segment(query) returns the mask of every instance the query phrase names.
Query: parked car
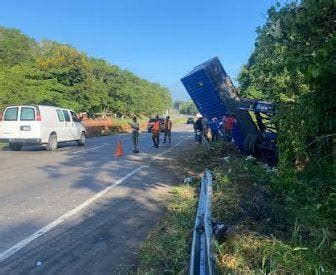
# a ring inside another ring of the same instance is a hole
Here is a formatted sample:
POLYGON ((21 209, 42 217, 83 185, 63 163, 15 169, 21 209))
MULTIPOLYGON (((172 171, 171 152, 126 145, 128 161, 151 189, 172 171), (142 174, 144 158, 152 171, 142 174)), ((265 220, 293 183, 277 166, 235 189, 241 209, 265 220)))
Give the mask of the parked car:
MULTIPOLYGON (((152 131, 153 124, 155 120, 155 118, 150 118, 147 124, 147 129, 149 133, 152 131)), ((163 132, 164 130, 165 118, 160 118, 160 132, 163 132)))
POLYGON ((192 117, 188 117, 187 120, 187 122, 185 123, 189 124, 193 124, 194 122, 194 118, 192 117))
POLYGON ((85 127, 81 121, 73 111, 59 107, 27 105, 22 106, 10 106, 5 109, 3 116, 3 120, 0 125, 0 142, 8 142, 11 150, 19 151, 24 144, 39 144, 46 145, 47 150, 53 151, 57 149, 59 142, 77 141, 78 145, 83 146, 86 141, 86 131, 85 127))

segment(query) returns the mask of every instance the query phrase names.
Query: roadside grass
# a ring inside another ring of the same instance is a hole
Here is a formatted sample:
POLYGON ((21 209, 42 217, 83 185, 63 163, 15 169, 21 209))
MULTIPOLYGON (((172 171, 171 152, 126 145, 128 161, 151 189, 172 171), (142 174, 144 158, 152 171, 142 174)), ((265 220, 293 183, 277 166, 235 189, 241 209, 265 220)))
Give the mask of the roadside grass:
POLYGON ((199 177, 198 173, 209 164, 203 149, 201 146, 191 146, 191 148, 181 152, 177 158, 178 165, 186 176, 193 176, 193 180, 188 184, 182 184, 172 188, 167 205, 167 209, 166 213, 157 226, 152 231, 143 245, 139 253, 139 266, 138 273, 143 274, 183 274, 187 273, 189 261, 189 255, 196 212, 198 200, 199 182, 199 177), (186 165, 191 162, 192 166, 186 165), (199 164, 196 160, 200 160, 199 164))
MULTIPOLYGON (((335 247, 322 243, 327 238, 317 234, 323 232, 323 228, 309 228, 306 220, 301 220, 300 225, 294 213, 299 210, 289 208, 287 204, 282 201, 275 201, 275 197, 270 188, 272 177, 276 177, 276 173, 264 168, 259 163, 238 158, 220 166, 213 171, 215 176, 214 187, 213 215, 214 219, 223 222, 230 227, 224 240, 216 241, 217 261, 220 272, 224 274, 240 272, 249 272, 258 274, 273 273, 312 273, 319 274, 323 272, 335 272, 335 247)), ((304 208, 301 215, 304 216, 304 208)))
POLYGON ((195 188, 189 185, 183 185, 175 187, 171 190, 171 195, 167 207, 167 214, 161 221, 159 227, 153 231, 143 245, 139 255, 140 263, 140 269, 141 273, 152 274, 170 274, 185 273, 188 267, 190 243, 193 228, 194 218, 196 211, 197 198, 195 195, 195 188))
POLYGON ((222 158, 214 157, 215 167, 211 165, 214 178, 213 220, 224 222, 229 228, 224 239, 216 241, 217 261, 219 270, 222 274, 247 272, 259 274, 272 273, 312 273, 319 274, 324 272, 331 273, 336 272, 336 251, 335 232, 330 228, 314 226, 310 223, 311 217, 310 210, 301 207, 285 200, 279 199, 271 185, 279 179, 276 171, 254 160, 245 159, 239 154, 235 154, 231 146, 225 143, 219 143, 212 148, 222 153, 222 158), (217 162, 223 160, 220 164, 217 162))
POLYGON ((272 169, 253 159, 249 159, 242 155, 230 144, 220 142, 211 144, 210 153, 205 152, 201 144, 179 155, 177 161, 180 167, 184 168, 185 175, 195 177, 191 186, 182 185, 176 188, 187 188, 193 195, 187 199, 174 189, 170 203, 175 206, 170 205, 167 215, 162 221, 158 229, 155 229, 145 244, 141 254, 141 266, 150 274, 165 273, 169 274, 186 273, 188 264, 193 225, 195 216, 199 183, 199 175, 207 166, 211 170, 214 178, 213 187, 213 220, 222 222, 228 226, 226 234, 214 242, 219 274, 251 273, 260 274, 271 273, 275 274, 300 273, 316 274, 327 273, 334 274, 336 270, 336 249, 335 228, 329 228, 317 223, 311 224, 312 216, 310 208, 303 208, 291 200, 280 198, 276 192, 273 185, 280 180, 276 169, 272 169))

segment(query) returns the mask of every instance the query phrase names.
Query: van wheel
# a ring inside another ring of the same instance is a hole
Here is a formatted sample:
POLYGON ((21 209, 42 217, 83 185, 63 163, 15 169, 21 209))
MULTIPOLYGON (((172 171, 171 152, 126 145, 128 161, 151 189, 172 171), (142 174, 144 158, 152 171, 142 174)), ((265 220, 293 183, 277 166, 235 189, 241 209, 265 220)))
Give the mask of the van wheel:
POLYGON ((57 138, 56 134, 51 134, 49 137, 48 143, 47 145, 47 149, 48 151, 52 151, 56 150, 58 146, 57 139, 57 138))
POLYGON ((9 146, 12 151, 20 151, 22 147, 22 144, 16 143, 9 143, 9 146))
POLYGON ((84 146, 86 142, 86 137, 84 132, 82 132, 80 138, 77 142, 79 146, 84 146))

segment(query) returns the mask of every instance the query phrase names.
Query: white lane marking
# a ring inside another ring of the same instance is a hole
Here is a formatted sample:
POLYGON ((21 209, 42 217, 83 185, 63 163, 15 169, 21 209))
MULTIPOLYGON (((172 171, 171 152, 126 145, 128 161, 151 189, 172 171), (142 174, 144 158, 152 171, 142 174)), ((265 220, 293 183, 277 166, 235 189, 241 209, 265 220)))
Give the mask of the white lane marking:
MULTIPOLYGON (((73 209, 67 212, 60 217, 21 241, 0 254, 0 262, 5 260, 12 255, 23 248, 36 239, 44 235, 51 230, 68 219, 76 214, 80 211, 88 206, 98 199, 105 195, 109 191, 122 183, 127 179, 131 177, 139 171, 146 167, 150 167, 147 165, 142 165, 131 172, 122 178, 118 180, 114 183, 108 186, 84 202, 73 209)), ((165 151, 155 156, 150 162, 155 160, 165 154, 171 151, 184 141, 184 140, 188 138, 183 139, 172 147, 165 151)))
POLYGON ((135 174, 142 169, 146 167, 145 165, 142 165, 114 183, 110 185, 96 194, 92 197, 60 217, 34 233, 25 239, 0 254, 0 263, 27 245, 34 240, 42 236, 51 230, 83 209, 91 204, 98 199, 103 196, 109 191, 117 186, 135 174))
MULTIPOLYGON (((112 145, 114 144, 112 143, 105 143, 99 146, 93 147, 92 147, 85 149, 77 151, 72 152, 72 154, 74 154, 83 153, 88 151, 95 150, 99 149, 105 146, 112 145)), ((167 150, 167 152, 171 151, 174 148, 179 145, 182 141, 186 139, 186 138, 184 139, 180 142, 175 145, 171 148, 167 150)), ((127 139, 121 139, 121 141, 124 141, 122 142, 129 140, 127 139)), ((140 136, 140 138, 142 138, 145 136, 140 136)), ((125 134, 118 134, 121 135, 127 135, 125 134)), ((162 155, 157 156, 159 157, 162 155)), ((163 154, 165 154, 164 152, 163 154)), ((147 139, 147 136, 146 137, 147 139)))
POLYGON ((152 162, 157 159, 171 151, 175 148, 185 140, 189 138, 185 138, 183 139, 179 142, 177 143, 173 146, 167 150, 155 156, 150 162, 152 162))
POLYGON ((89 151, 98 149, 104 147, 104 145, 102 145, 100 146, 92 147, 85 149, 77 151, 72 152, 72 154, 75 154, 89 151))

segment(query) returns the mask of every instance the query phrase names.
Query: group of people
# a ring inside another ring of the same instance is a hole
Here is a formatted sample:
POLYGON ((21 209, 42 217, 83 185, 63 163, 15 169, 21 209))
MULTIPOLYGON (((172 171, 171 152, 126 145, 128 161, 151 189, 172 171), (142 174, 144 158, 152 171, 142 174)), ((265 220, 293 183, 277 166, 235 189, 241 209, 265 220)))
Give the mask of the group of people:
POLYGON ((201 115, 198 115, 198 118, 194 124, 195 142, 201 142, 203 138, 208 141, 210 140, 209 135, 211 135, 211 142, 218 141, 221 130, 224 135, 225 139, 230 142, 232 139, 232 130, 234 126, 237 121, 234 114, 230 113, 226 113, 222 119, 222 124, 216 117, 212 117, 210 121, 207 116, 202 117, 201 115))
MULTIPOLYGON (((132 132, 133 152, 135 153, 139 153, 139 134, 140 126, 136 116, 134 116, 133 119, 132 123, 130 123, 131 128, 132 132)), ((153 147, 158 148, 159 148, 160 140, 161 122, 159 116, 156 116, 152 126, 151 129, 153 143, 153 147)), ((171 121, 169 116, 167 116, 164 122, 164 138, 163 143, 166 143, 168 138, 168 142, 171 143, 171 139, 172 121, 171 121)))
MULTIPOLYGON (((156 116, 151 129, 152 134, 153 146, 153 147, 157 148, 159 147, 160 139, 161 126, 161 122, 158 116, 156 116)), ((171 121, 169 116, 168 115, 164 121, 164 129, 163 127, 164 133, 164 138, 163 143, 166 143, 168 138, 168 142, 171 143, 171 137, 172 121, 171 121)))
MULTIPOLYGON (((223 117, 221 123, 215 116, 209 120, 207 116, 202 117, 201 115, 198 115, 198 119, 194 122, 195 140, 197 142, 202 142, 202 137, 208 141, 210 140, 209 136, 211 135, 211 141, 213 142, 218 141, 220 133, 221 131, 224 135, 224 137, 227 141, 231 142, 232 138, 232 131, 237 120, 234 114, 230 113, 226 113, 223 117)), ((130 124, 132 131, 133 153, 139 153, 139 134, 140 126, 136 116, 134 116, 132 121, 130 124)), ((159 116, 156 116, 151 128, 153 147, 158 148, 160 143, 161 122, 159 116)), ((167 142, 171 143, 171 138, 172 122, 168 115, 164 121, 163 131, 164 129, 164 136, 163 143, 167 142)))

